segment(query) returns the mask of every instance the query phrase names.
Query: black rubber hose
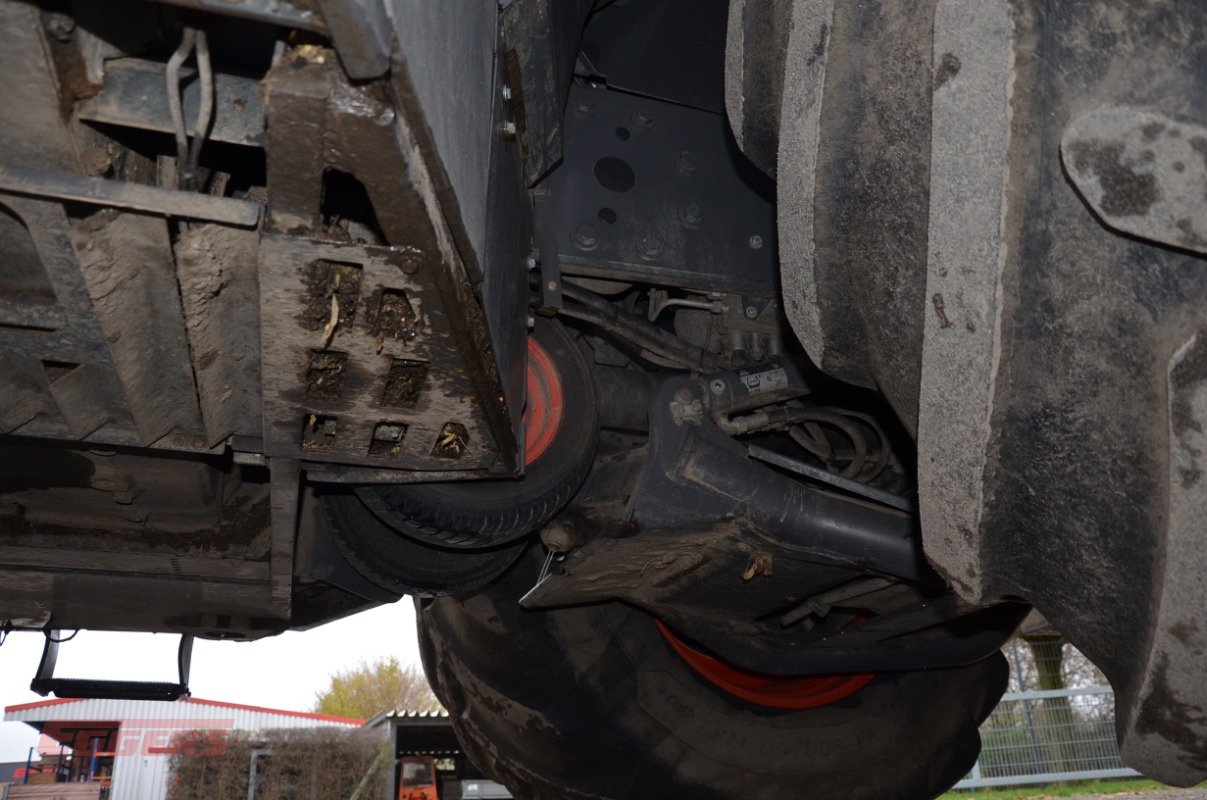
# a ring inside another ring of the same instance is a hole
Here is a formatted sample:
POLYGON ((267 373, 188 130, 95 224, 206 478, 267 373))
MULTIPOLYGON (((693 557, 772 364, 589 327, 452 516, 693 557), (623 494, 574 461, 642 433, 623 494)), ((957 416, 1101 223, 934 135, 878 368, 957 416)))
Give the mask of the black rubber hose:
POLYGON ((821 409, 802 407, 789 407, 758 411, 741 417, 716 419, 719 428, 732 435, 755 432, 769 428, 791 426, 811 422, 826 424, 838 428, 851 440, 854 450, 853 458, 840 475, 853 479, 863 469, 868 457, 868 445, 862 433, 852 420, 840 414, 821 409))
POLYGON ((563 306, 559 313, 591 323, 643 349, 672 361, 690 370, 711 371, 722 369, 721 359, 716 355, 692 344, 644 320, 624 312, 621 308, 588 290, 564 283, 563 296, 584 307, 563 306))

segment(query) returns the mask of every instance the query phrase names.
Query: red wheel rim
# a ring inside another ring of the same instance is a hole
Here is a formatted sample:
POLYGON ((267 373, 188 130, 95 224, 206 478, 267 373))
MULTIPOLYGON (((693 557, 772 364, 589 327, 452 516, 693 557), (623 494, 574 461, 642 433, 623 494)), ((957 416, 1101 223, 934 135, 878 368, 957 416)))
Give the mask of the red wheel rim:
POLYGON ((875 678, 875 674, 857 674, 810 676, 804 677, 767 675, 739 668, 710 655, 700 652, 682 640, 664 623, 655 619, 656 626, 678 656, 698 675, 729 694, 759 705, 782 709, 798 710, 820 708, 840 701, 856 693, 875 678))
POLYGON ((536 462, 548 449, 555 439, 564 415, 564 394, 559 374, 553 361, 547 352, 531 335, 528 339, 526 384, 527 400, 522 418, 525 446, 525 465, 529 466, 536 462))

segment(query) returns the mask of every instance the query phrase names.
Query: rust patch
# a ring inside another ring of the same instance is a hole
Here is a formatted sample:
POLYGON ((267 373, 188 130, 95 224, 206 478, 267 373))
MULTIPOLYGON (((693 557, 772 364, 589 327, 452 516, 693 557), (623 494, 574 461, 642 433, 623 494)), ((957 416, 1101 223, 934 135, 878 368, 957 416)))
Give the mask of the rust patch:
POLYGON ((1166 127, 1163 122, 1153 121, 1142 126, 1141 132, 1145 140, 1150 142, 1155 141, 1158 135, 1164 131, 1166 127))
POLYGON ((934 87, 936 90, 942 86, 952 78, 958 74, 962 67, 962 62, 958 57, 951 53, 945 53, 941 59, 940 64, 935 73, 934 82, 934 87))
POLYGON ((338 306, 338 320, 334 327, 335 332, 350 329, 354 321, 358 303, 362 274, 360 265, 319 259, 308 265, 303 278, 304 309, 298 320, 304 329, 317 331, 325 329, 332 317, 332 297, 338 306))
POLYGON ((808 58, 806 62, 806 66, 812 66, 825 55, 828 44, 829 30, 828 24, 823 23, 819 32, 819 37, 818 42, 813 52, 808 58))
POLYGON ((383 406, 392 407, 414 407, 417 403, 424 386, 429 369, 427 362, 395 358, 391 366, 381 401, 383 406))
POLYGON ((366 310, 366 321, 380 343, 389 338, 411 341, 417 336, 417 316, 406 292, 400 289, 378 288, 370 298, 366 310))
POLYGON ((342 392, 342 380, 346 369, 348 353, 326 350, 313 350, 306 374, 306 397, 314 399, 338 400, 342 392))
POLYGON ((941 329, 945 329, 951 327, 952 323, 946 314, 945 307, 945 301, 941 293, 935 293, 932 298, 932 303, 939 321, 939 325, 941 329))
POLYGON ((1188 646, 1191 644, 1191 640, 1200 633, 1198 626, 1189 620, 1172 625, 1169 629, 1170 634, 1181 643, 1188 646))
POLYGON ((1136 172, 1133 163, 1123 159, 1124 147, 1123 142, 1094 139, 1075 143, 1071 146, 1074 168, 1080 173, 1097 177, 1103 193, 1099 206, 1105 215, 1114 217, 1146 215, 1159 196, 1155 175, 1136 172))

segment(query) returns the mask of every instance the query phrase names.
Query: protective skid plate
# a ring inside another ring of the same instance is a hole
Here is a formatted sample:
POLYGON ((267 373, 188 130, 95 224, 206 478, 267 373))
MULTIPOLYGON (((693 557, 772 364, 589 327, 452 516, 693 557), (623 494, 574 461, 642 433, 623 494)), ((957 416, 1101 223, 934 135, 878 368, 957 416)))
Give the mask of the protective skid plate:
POLYGON ((269 457, 440 472, 486 468, 494 462, 497 448, 451 332, 448 315, 429 273, 422 270, 412 249, 318 241, 302 237, 266 234, 261 241, 260 261, 265 447, 269 457))
POLYGON ((554 241, 564 273, 678 285, 704 290, 726 290, 761 296, 773 294, 777 285, 775 214, 772 202, 755 188, 762 178, 733 145, 723 116, 624 93, 572 86, 565 117, 565 162, 538 186, 536 210, 538 234, 543 242, 554 241))

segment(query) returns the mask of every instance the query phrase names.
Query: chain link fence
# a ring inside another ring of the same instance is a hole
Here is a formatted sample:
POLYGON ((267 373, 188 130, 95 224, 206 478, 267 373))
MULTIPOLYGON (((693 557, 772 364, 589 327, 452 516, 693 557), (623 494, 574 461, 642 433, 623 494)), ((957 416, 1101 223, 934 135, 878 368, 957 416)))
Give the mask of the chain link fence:
POLYGON ((1124 766, 1116 743, 1114 694, 1102 675, 1068 645, 1046 651, 1058 659, 1055 669, 1038 669, 1035 656, 1044 650, 1028 648, 1015 641, 1004 650, 1012 665, 1011 691, 1006 694, 999 705, 981 727, 982 752, 972 772, 954 788, 969 789, 1109 778, 1136 777, 1140 774, 1124 766), (1059 689, 1036 689, 1039 674, 1062 674, 1062 681, 1082 685, 1059 689))
POLYGON ((1108 778, 1135 777, 1140 774, 1125 766, 1119 754, 1114 731, 1114 697, 1110 687, 1090 687, 1077 689, 1008 693, 981 728, 982 752, 970 775, 954 788, 965 789, 1108 778))

